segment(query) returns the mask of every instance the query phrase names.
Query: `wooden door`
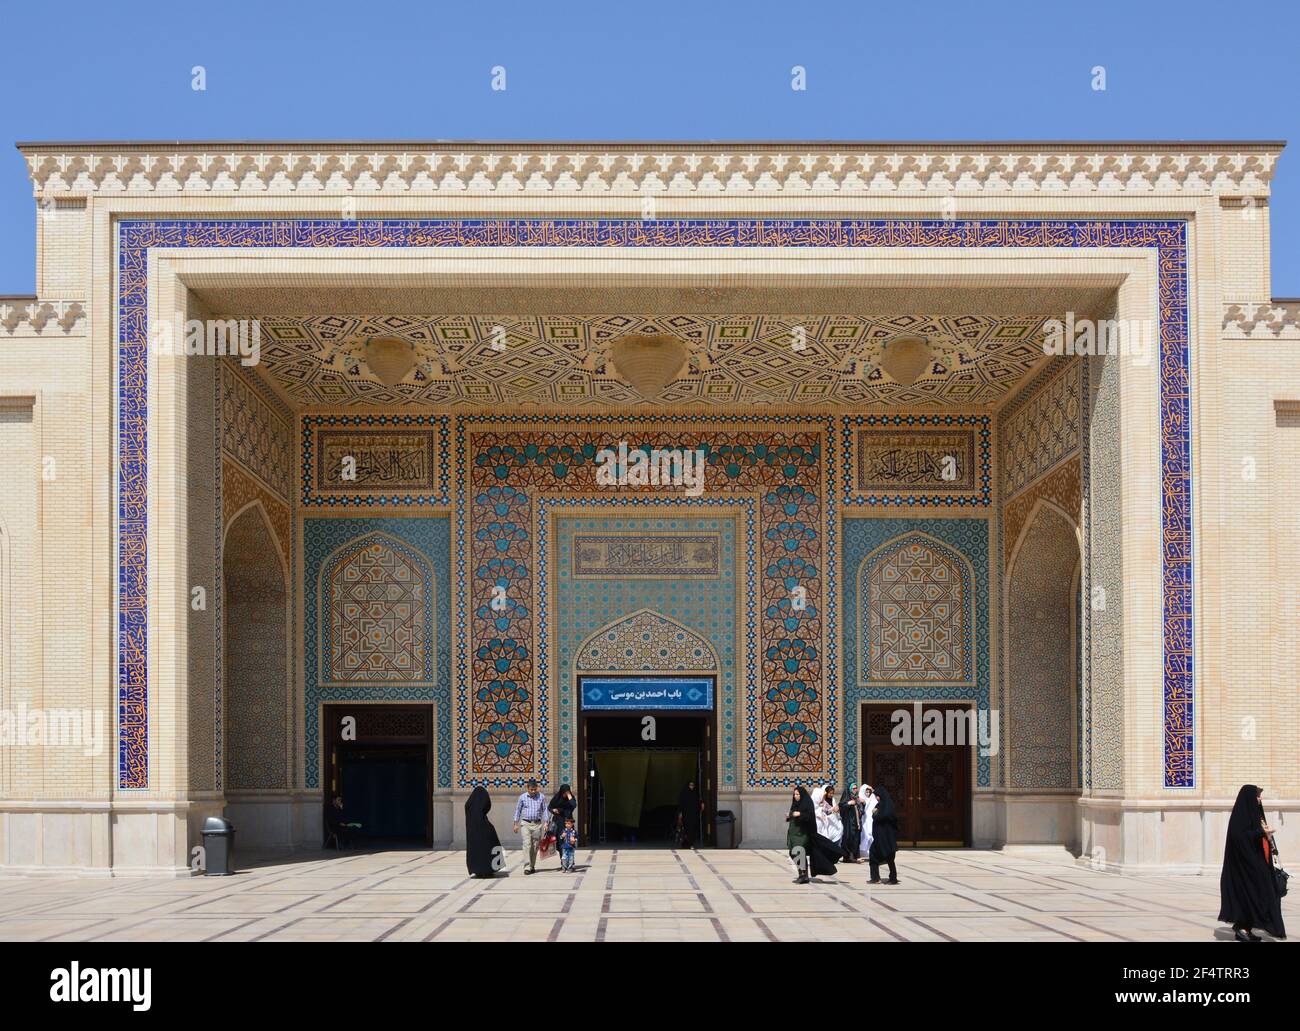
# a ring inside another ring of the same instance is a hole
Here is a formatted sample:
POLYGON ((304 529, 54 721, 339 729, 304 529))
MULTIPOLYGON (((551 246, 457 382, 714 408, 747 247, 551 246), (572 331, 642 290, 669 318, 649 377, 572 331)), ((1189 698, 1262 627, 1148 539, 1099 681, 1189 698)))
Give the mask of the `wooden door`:
MULTIPOLYGON (((898 839, 900 846, 961 846, 970 841, 970 744, 949 742, 932 744, 896 743, 891 739, 894 725, 890 717, 899 705, 867 706, 862 723, 862 739, 864 778, 866 782, 886 789, 895 803, 899 820, 898 839)), ((938 709, 946 715, 949 711, 968 712, 968 706, 926 705, 922 712, 938 709)))

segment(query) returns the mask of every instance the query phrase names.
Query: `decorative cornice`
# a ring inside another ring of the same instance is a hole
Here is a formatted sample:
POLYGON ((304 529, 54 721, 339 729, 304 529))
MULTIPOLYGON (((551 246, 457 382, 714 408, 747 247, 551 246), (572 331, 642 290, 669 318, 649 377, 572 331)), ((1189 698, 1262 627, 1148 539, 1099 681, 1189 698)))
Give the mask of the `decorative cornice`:
POLYGON ((34 297, 0 297, 0 338, 41 336, 78 335, 84 331, 88 312, 85 303, 80 301, 41 301, 34 297))
POLYGON ((1270 302, 1252 303, 1234 303, 1225 305, 1222 326, 1222 335, 1225 340, 1300 340, 1300 299, 1275 299, 1270 302))
POLYGON ((1282 142, 1195 143, 755 143, 587 144, 569 143, 359 143, 303 143, 19 143, 37 196, 107 193, 324 195, 395 194, 680 196, 957 195, 1047 193, 1071 194, 1178 194, 1267 195, 1282 142))

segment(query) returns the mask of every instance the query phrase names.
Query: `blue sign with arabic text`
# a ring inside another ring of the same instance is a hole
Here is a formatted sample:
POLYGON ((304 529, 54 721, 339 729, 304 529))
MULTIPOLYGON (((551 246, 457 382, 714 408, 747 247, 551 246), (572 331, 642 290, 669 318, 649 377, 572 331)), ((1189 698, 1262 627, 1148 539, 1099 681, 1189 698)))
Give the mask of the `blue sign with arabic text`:
POLYGON ((639 710, 650 709, 665 710, 711 710, 713 706, 713 681, 709 678, 694 678, 594 677, 581 679, 581 708, 585 710, 639 710))

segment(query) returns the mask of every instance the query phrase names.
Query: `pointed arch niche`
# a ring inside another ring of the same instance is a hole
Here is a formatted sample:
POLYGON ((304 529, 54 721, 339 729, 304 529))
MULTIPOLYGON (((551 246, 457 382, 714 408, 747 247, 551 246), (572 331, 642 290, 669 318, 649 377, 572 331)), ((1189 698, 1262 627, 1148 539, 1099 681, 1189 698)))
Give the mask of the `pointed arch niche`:
POLYGON ((289 787, 288 725, 289 715, 289 572, 269 516, 260 499, 246 504, 227 524, 222 550, 224 649, 224 784, 230 792, 283 790, 289 787))
POLYGON ((717 673, 720 667, 717 655, 710 642, 699 633, 664 615, 650 609, 641 609, 610 622, 586 638, 576 650, 574 662, 576 673, 717 673))
POLYGON ((908 531, 882 544, 863 559, 858 570, 860 680, 862 685, 976 686, 974 633, 974 569, 962 553, 922 531, 908 531))
POLYGON ((379 684, 432 683, 436 678, 434 627, 434 581, 431 562, 418 550, 385 532, 371 532, 349 542, 332 553, 322 565, 319 584, 320 676, 321 684, 379 684))
POLYGON ((1078 791, 1079 639, 1081 552, 1078 527, 1072 517, 1052 501, 1037 499, 1013 548, 1005 580, 1006 709, 1008 784, 1013 790, 1046 791, 1078 791))

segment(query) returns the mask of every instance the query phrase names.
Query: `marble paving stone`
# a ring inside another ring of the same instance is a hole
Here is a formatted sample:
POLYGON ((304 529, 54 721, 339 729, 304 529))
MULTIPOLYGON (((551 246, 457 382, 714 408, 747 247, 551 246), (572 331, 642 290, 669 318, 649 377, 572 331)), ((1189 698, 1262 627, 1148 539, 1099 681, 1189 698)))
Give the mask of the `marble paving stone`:
MULTIPOLYGON (((504 876, 478 880, 466 876, 463 853, 451 851, 321 852, 269 856, 243 855, 237 876, 170 880, 0 877, 0 940, 200 941, 204 940, 421 941, 1013 941, 1225 941, 1225 929, 1217 924, 1217 878, 1125 875, 1073 863, 1066 857, 1026 857, 971 850, 910 851, 899 854, 900 886, 867 886, 864 866, 843 863, 836 877, 796 886, 781 850, 661 851, 612 849, 588 850, 577 874, 562 874, 551 857, 529 878, 513 855, 504 876)), ((1300 927, 1300 904, 1288 897, 1283 912, 1300 927)))
POLYGON ((86 940, 123 942, 140 941, 164 942, 169 941, 180 941, 193 942, 215 940, 249 923, 247 918, 230 917, 222 918, 187 918, 163 917, 142 922, 138 920, 114 921, 112 925, 94 929, 85 935, 86 940))
POLYGON ((667 912, 696 914, 711 911, 704 896, 693 893, 670 892, 649 894, 619 890, 609 894, 607 909, 612 915, 631 912, 650 913, 667 912))
POLYGON ((994 912, 997 907, 990 901, 982 901, 966 893, 912 890, 905 890, 901 885, 892 887, 875 886, 873 898, 879 904, 894 911, 911 914, 967 912, 994 912))
POLYGON ((57 917, 25 918, 19 917, 0 921, 0 940, 11 942, 66 941, 90 941, 99 930, 113 921, 107 920, 89 920, 85 918, 67 917, 63 918, 57 917))
POLYGON ((268 893, 262 894, 252 891, 247 891, 240 894, 234 894, 206 900, 190 907, 187 911, 200 915, 260 913, 282 913, 321 896, 313 894, 268 893))
POLYGON ((188 900, 170 896, 143 895, 136 893, 118 895, 110 895, 91 898, 75 898, 71 900, 53 900, 28 912, 67 914, 131 914, 163 911, 170 912, 181 906, 190 905, 188 900))
POLYGON ((302 917, 258 939, 268 941, 375 941, 382 940, 400 925, 400 921, 392 918, 330 917, 302 917))
POLYGON ((318 909, 318 913, 377 914, 416 914, 429 911, 446 897, 445 893, 427 894, 408 894, 393 892, 358 892, 329 902, 318 909))

